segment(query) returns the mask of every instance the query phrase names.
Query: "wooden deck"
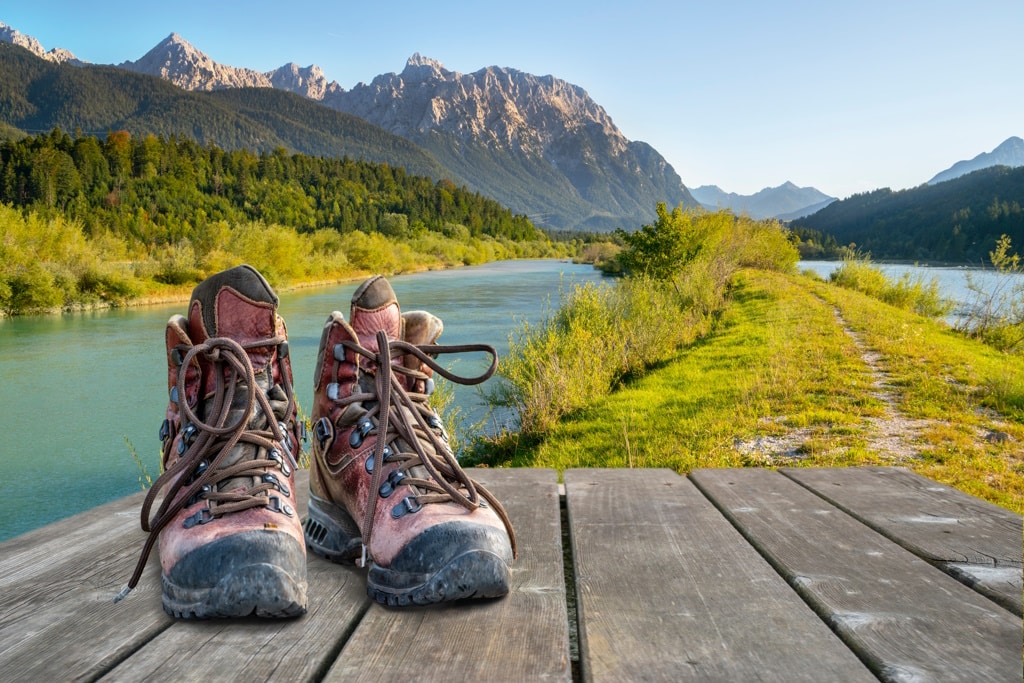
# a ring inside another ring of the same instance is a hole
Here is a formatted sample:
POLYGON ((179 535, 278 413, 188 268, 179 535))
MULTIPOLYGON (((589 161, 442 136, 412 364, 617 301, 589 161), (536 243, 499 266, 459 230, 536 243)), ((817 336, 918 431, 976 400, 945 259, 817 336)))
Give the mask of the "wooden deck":
POLYGON ((665 470, 569 470, 561 488, 554 470, 475 470, 472 475, 492 489, 507 506, 520 538, 521 554, 513 570, 513 593, 501 600, 425 608, 388 609, 367 601, 363 572, 309 557, 310 612, 297 620, 174 621, 160 607, 159 569, 155 551, 139 588, 116 606, 112 601, 129 576, 145 535, 137 528, 141 493, 0 544, 0 681, 265 681, 536 681, 545 680, 630 681, 1020 681, 1022 677, 1022 519, 1017 515, 898 468, 701 470, 685 478, 665 470))

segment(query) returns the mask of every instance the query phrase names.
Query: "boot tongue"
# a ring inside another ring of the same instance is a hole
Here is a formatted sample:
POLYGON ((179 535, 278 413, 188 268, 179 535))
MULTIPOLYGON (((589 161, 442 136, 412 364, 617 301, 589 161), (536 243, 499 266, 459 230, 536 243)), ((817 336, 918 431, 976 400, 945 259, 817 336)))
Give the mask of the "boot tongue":
MULTIPOLYGON (((379 352, 376 335, 380 331, 384 331, 391 340, 401 340, 402 326, 402 316, 394 291, 384 276, 375 276, 362 284, 353 295, 351 304, 350 323, 357 335, 360 345, 373 352, 379 352)), ((361 358, 360 363, 365 361, 361 358)))
POLYGON ((262 275, 249 265, 241 265, 212 276, 195 287, 189 307, 189 326, 193 341, 198 343, 208 338, 227 336, 242 344, 274 336, 276 329, 276 314, 278 298, 262 275))
MULTIPOLYGON (((443 330, 443 322, 437 317, 425 311, 412 311, 403 314, 404 326, 404 340, 418 346, 435 344, 443 330)), ((406 389, 420 393, 431 393, 428 383, 432 386, 432 380, 433 370, 413 354, 406 354, 403 359, 403 363, 406 368, 417 370, 427 376, 428 380, 418 379, 410 377, 405 378, 406 389)))

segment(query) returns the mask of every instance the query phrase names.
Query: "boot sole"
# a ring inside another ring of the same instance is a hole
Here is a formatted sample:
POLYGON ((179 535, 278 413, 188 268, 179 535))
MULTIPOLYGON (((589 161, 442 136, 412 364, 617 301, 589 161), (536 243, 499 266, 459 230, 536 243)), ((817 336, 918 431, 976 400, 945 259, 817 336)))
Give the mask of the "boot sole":
MULTIPOLYGON (((509 560, 500 553, 481 548, 472 548, 452 558, 442 566, 425 573, 398 571, 371 563, 367 579, 367 594, 378 603, 393 606, 424 605, 474 598, 496 598, 508 594, 510 579, 509 560)), ((308 507, 308 517, 303 525, 307 547, 315 553, 333 562, 344 564, 354 564, 361 554, 362 546, 361 536, 356 523, 344 508, 312 495, 308 507)))
POLYGON ((426 605, 466 599, 499 598, 509 593, 510 571, 505 559, 492 552, 484 550, 471 550, 456 557, 443 567, 423 577, 420 584, 409 588, 410 577, 409 573, 399 572, 372 563, 368 575, 368 595, 379 603, 391 606, 426 605))
POLYGON ((169 614, 180 619, 201 619, 244 617, 287 618, 305 614, 307 602, 307 587, 304 550, 298 541, 287 534, 250 531, 223 538, 193 551, 180 560, 171 570, 162 576, 163 608, 169 614))
POLYGON ((227 576, 211 589, 202 592, 177 586, 164 576, 163 583, 163 608, 168 614, 181 619, 235 618, 253 616, 267 618, 286 618, 300 616, 306 612, 306 587, 280 568, 269 564, 247 566, 227 576))

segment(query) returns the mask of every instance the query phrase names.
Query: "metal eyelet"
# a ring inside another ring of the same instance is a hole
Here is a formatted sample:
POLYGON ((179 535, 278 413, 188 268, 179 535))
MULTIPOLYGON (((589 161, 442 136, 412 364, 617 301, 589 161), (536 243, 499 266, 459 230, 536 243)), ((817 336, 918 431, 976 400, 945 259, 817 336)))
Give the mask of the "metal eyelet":
POLYGON ((203 495, 210 493, 212 490, 212 486, 209 484, 204 484, 201 488, 195 495, 190 498, 186 504, 186 507, 189 507, 197 503, 201 500, 203 495))
POLYGON ((170 354, 172 362, 177 366, 180 367, 183 365, 184 359, 181 349, 177 348, 173 348, 170 354))
POLYGON ((263 474, 261 478, 264 483, 268 483, 273 485, 282 493, 286 496, 290 496, 290 489, 284 484, 272 473, 268 472, 263 474))
POLYGON ((179 401, 179 396, 177 384, 171 388, 169 396, 171 402, 177 404, 179 401))
POLYGON ((383 451, 383 458, 384 462, 388 462, 394 454, 393 450, 391 449, 389 445, 385 445, 383 451))
POLYGON ((341 344, 337 344, 333 347, 332 351, 334 359, 338 361, 345 361, 345 347, 341 344))
POLYGON ((392 510, 392 516, 397 519, 408 513, 414 513, 419 511, 423 507, 414 496, 407 496, 400 501, 392 510))
POLYGON ((319 419, 314 427, 314 435, 318 443, 321 450, 324 448, 326 442, 333 435, 333 427, 330 421, 326 416, 319 419))
POLYGON ((357 424, 357 428, 352 431, 350 435, 350 447, 357 448, 361 446, 367 435, 373 430, 374 426, 372 422, 368 419, 365 419, 357 424))
POLYGON ((161 441, 165 441, 169 438, 171 425, 169 420, 165 418, 162 423, 159 430, 159 438, 161 441))
POLYGON ((403 470, 397 469, 390 473, 387 480, 382 484, 379 490, 379 494, 381 498, 387 498, 394 493, 398 486, 407 476, 403 470))
POLYGON ((288 358, 289 354, 289 345, 287 339, 278 345, 277 350, 278 360, 288 358))
POLYGON ((425 380, 425 388, 424 392, 427 396, 432 395, 435 389, 435 383, 432 377, 425 380))
POLYGON ((208 523, 214 520, 215 518, 212 512, 208 507, 204 507, 193 515, 185 519, 183 523, 184 528, 188 529, 200 525, 208 523))
POLYGON ((367 472, 372 474, 373 470, 375 466, 375 459, 373 454, 370 454, 365 461, 364 466, 367 472))
POLYGON ((209 462, 206 460, 201 460, 197 465, 190 477, 188 482, 193 482, 197 480, 209 467, 209 462))
POLYGON ((266 507, 272 511, 284 514, 288 516, 293 516, 294 512, 293 508, 286 502, 282 502, 277 496, 270 496, 266 507))
POLYGON ((327 389, 327 395, 329 399, 335 401, 339 400, 340 394, 340 385, 335 382, 328 384, 327 389))
POLYGON ((267 458, 275 462, 282 473, 287 477, 291 475, 291 468, 277 449, 272 449, 267 453, 267 458))

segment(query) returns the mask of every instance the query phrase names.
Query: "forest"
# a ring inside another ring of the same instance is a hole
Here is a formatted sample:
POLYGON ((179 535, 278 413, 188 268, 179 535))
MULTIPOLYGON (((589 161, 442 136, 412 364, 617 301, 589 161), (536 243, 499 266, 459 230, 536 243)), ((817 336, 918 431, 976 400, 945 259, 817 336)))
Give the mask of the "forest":
POLYGON ((221 268, 244 259, 261 268, 275 284, 354 276, 367 271, 394 272, 425 267, 443 267, 510 257, 567 255, 573 245, 553 242, 527 218, 450 181, 409 174, 403 168, 357 160, 289 154, 282 148, 259 153, 242 150, 227 151, 187 139, 113 131, 103 138, 54 130, 49 133, 8 139, 0 145, 0 228, 0 306, 7 314, 98 304, 116 304, 159 293, 167 286, 188 286, 221 268))
POLYGON ((832 245, 838 244, 858 253, 869 253, 875 260, 899 260, 979 265, 990 262, 987 255, 1003 234, 1008 235, 1016 245, 1024 242, 1024 168, 996 166, 971 173, 953 180, 897 191, 886 188, 856 195, 833 203, 816 213, 793 221, 791 227, 796 235, 808 241, 808 250, 801 249, 805 258, 815 258, 815 247, 821 247, 823 258, 842 256, 832 245))

